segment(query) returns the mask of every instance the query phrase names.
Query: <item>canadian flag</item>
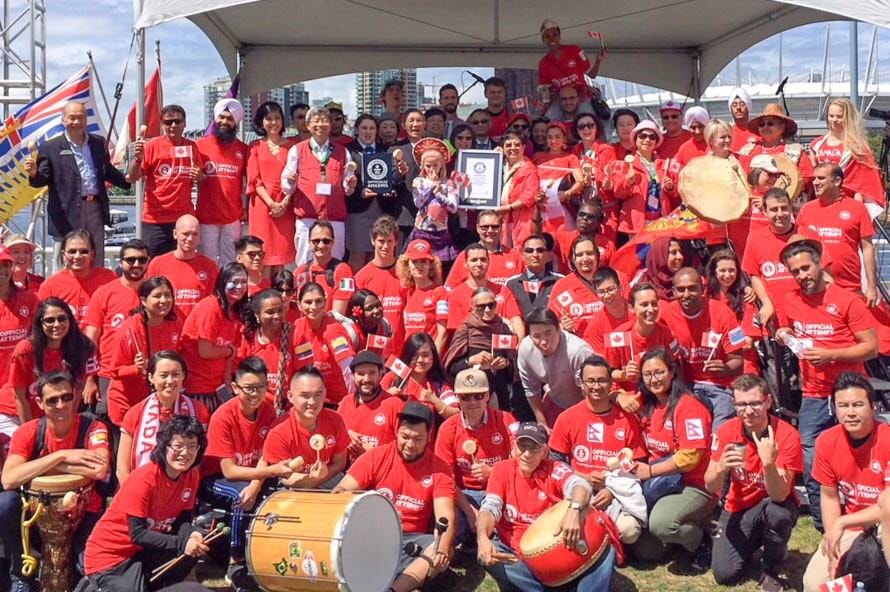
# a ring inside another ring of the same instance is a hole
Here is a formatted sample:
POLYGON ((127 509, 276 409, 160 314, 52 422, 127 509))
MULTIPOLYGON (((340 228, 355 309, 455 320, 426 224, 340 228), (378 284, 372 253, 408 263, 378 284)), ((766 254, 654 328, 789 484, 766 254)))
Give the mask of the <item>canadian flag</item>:
POLYGON ((609 346, 614 348, 625 347, 629 346, 631 340, 631 336, 629 332, 610 332, 608 338, 609 336, 609 346))
POLYGON ((529 106, 529 102, 527 97, 521 97, 511 100, 511 107, 514 112, 527 113, 529 106))
POLYGON ((854 592, 853 583, 851 574, 830 581, 820 585, 819 592, 854 592))
POLYGON ((374 334, 368 334, 366 347, 369 349, 383 350, 389 345, 390 338, 385 336, 374 334))
POLYGON ((517 349, 519 341, 517 336, 512 334, 492 334, 492 350, 513 350, 517 349))
POLYGON ((722 333, 710 331, 702 335, 702 347, 710 348, 712 349, 717 347, 720 343, 722 333))
POLYGON ((311 281, 311 275, 308 266, 303 272, 296 274, 295 280, 296 286, 298 290, 303 286, 311 281))
POLYGON ((569 291, 562 291, 557 297, 558 302, 561 306, 566 307, 570 306, 573 302, 573 297, 569 291))
POLYGON ((535 294, 535 295, 539 294, 540 288, 540 282, 536 281, 523 281, 523 289, 526 293, 531 294, 535 294))
POLYGON ((603 36, 601 32, 595 31, 588 31, 588 36, 592 39, 598 40, 601 41, 603 40, 603 36))
POLYGON ((187 145, 182 145, 178 146, 174 146, 174 158, 192 158, 192 151, 191 146, 187 145))
POLYGON ((386 367, 403 380, 407 379, 410 374, 410 369, 402 360, 391 354, 386 363, 386 367))

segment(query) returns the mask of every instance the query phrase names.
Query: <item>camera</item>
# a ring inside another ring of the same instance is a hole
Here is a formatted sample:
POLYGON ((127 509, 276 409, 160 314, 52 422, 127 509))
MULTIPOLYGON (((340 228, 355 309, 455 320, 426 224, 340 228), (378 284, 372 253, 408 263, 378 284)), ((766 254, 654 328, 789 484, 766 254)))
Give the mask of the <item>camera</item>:
POLYGON ((890 121, 890 111, 886 111, 873 108, 870 108, 868 114, 869 117, 878 119, 882 119, 886 121, 890 121))

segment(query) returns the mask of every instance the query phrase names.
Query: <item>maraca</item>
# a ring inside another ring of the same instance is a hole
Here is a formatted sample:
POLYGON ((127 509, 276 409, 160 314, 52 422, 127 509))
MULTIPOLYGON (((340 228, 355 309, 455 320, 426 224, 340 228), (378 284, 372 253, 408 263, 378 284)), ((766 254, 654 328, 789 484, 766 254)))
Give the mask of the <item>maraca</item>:
POLYGON ((320 434, 315 434, 310 438, 309 442, 310 446, 317 454, 317 462, 320 462, 320 452, 325 449, 326 445, 324 436, 320 434))
POLYGON ((392 154, 393 158, 397 161, 399 161, 403 160, 403 152, 402 150, 398 148, 394 150, 392 154))
POLYGON ((305 462, 304 458, 301 456, 297 456, 289 461, 287 464, 288 467, 291 471, 296 472, 300 470, 304 466, 305 462))
POLYGON ((357 169, 357 164, 353 161, 349 161, 345 166, 346 175, 347 177, 352 176, 354 176, 357 169))
POLYGON ((463 442, 462 447, 463 450, 466 454, 470 455, 473 462, 473 464, 478 464, 475 454, 477 450, 477 444, 474 440, 468 439, 463 442))

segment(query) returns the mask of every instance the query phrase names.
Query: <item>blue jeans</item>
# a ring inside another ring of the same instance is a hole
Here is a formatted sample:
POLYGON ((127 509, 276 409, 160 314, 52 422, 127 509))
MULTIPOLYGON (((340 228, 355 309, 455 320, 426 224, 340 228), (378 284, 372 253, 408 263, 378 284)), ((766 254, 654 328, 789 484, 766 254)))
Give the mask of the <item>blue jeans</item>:
MULTIPOLYGON (((458 523, 457 530, 457 542, 463 542, 471 539, 475 530, 472 530, 464 513, 458 509, 457 512, 457 519, 458 523)), ((464 489, 462 492, 470 503, 478 510, 485 496, 485 490, 474 490, 464 489)))
POLYGON ((737 415, 734 407, 731 389, 723 386, 709 383, 695 382, 693 388, 695 394, 704 397, 710 402, 713 416, 713 428, 714 432, 720 425, 733 418, 737 415))
MULTIPOLYGON (((496 581, 501 592, 516 590, 523 592, 544 592, 550 589, 537 580, 523 561, 513 564, 499 564, 485 567, 486 570, 496 581)), ((610 546, 600 559, 583 574, 574 581, 577 592, 608 592, 611 588, 611 583, 615 560, 615 550, 610 546)), ((492 541, 497 551, 509 553, 516 553, 495 536, 492 541)))
MULTIPOLYGON (((201 498, 208 501, 214 506, 222 509, 231 510, 231 538, 230 547, 231 559, 237 562, 244 561, 244 550, 245 532, 250 520, 244 519, 244 510, 237 506, 241 492, 250 483, 246 481, 231 481, 219 476, 205 478, 201 485, 201 498)), ((262 492, 258 495, 257 504, 261 500, 262 492)))
POLYGON ((836 418, 831 410, 829 399, 822 399, 810 397, 803 397, 799 412, 798 429, 801 437, 804 459, 804 481, 808 499, 815 526, 819 532, 823 532, 822 518, 820 503, 820 484, 811 477, 814 458, 816 438, 825 430, 836 424, 836 418))

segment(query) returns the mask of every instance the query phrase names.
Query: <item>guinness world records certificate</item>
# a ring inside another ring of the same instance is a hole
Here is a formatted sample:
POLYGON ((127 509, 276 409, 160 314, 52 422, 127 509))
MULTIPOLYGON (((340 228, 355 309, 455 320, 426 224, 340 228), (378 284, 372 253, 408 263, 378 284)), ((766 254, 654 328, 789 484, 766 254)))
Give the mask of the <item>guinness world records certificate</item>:
POLYGON ((469 186, 465 185, 461 186, 459 197, 459 207, 466 209, 476 209, 485 210, 499 208, 503 181, 503 152, 492 150, 461 150, 458 155, 457 170, 469 179, 469 186))

